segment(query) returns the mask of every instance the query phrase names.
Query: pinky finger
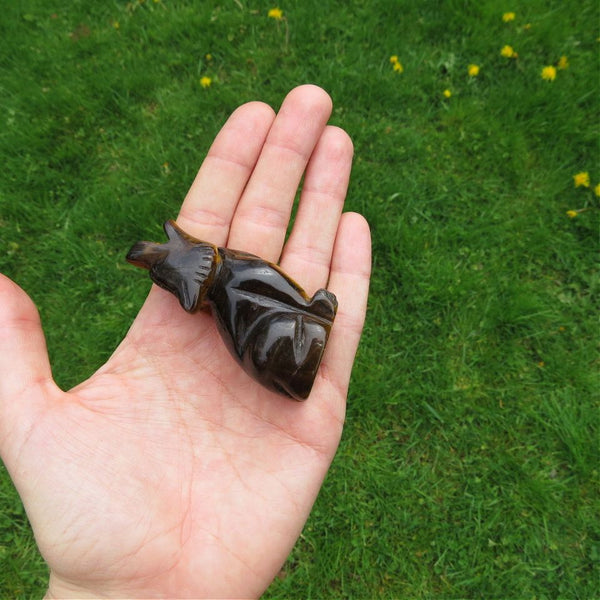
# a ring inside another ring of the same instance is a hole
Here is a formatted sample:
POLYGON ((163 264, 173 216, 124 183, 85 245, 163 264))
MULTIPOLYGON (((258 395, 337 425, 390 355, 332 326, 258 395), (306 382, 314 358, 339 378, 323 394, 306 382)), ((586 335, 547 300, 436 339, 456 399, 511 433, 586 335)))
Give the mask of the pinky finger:
POLYGON ((333 251, 328 289, 336 295, 338 300, 338 309, 324 358, 322 373, 345 399, 354 359, 364 324, 371 270, 371 238, 368 222, 358 213, 344 213, 340 221, 333 251))

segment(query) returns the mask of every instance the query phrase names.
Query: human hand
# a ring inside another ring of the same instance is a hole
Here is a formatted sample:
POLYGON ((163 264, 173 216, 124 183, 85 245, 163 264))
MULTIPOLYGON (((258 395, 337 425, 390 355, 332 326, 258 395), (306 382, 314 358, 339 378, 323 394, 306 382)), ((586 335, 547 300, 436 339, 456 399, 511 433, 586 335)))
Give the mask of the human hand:
POLYGON ((23 501, 42 554, 50 568, 49 597, 252 597, 260 595, 273 579, 299 536, 337 447, 342 430, 349 376, 364 321, 370 269, 369 227, 360 215, 342 212, 352 157, 352 144, 344 131, 326 124, 332 108, 328 95, 312 85, 291 90, 277 115, 264 103, 248 103, 235 111, 216 138, 182 206, 177 223, 195 238, 246 251, 277 263, 310 294, 325 285, 338 297, 339 309, 312 393, 302 404, 270 392, 253 382, 229 355, 209 314, 184 312, 171 294, 153 286, 130 330, 111 358, 89 379, 66 393, 53 382, 37 310, 25 293, 6 277, 0 276, 0 453, 23 501), (284 240, 294 196, 304 173, 299 210, 288 242, 284 240))

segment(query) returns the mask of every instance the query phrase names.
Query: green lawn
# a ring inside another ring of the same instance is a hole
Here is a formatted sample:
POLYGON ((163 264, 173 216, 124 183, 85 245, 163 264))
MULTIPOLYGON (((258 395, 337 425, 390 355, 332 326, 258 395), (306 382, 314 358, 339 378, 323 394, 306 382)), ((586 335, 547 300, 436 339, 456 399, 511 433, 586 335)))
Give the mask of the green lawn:
MULTIPOLYGON (((344 127, 354 140, 356 160, 346 208, 364 213, 373 228, 374 270, 367 321, 350 388, 347 422, 339 451, 304 532, 266 598, 592 598, 600 596, 598 329, 599 134, 600 8, 595 0, 530 0, 526 2, 403 0, 282 0, 283 20, 266 16, 275 5, 260 0, 104 2, 22 0, 3 3, 0 33, 0 271, 19 282, 40 308, 56 379, 65 390, 90 374, 108 357, 129 326, 147 292, 123 255, 137 239, 161 239, 160 224, 174 215, 210 143, 230 112, 243 101, 262 99, 277 107, 288 89, 305 81, 322 85, 334 98, 333 123, 344 127), (577 173, 589 173, 589 185, 574 186, 577 173), (501 55, 506 44, 519 56, 501 55), (478 75, 469 75, 469 65, 479 65, 478 75)), ((0 598, 40 598, 48 576, 7 473, 0 471, 0 598)))

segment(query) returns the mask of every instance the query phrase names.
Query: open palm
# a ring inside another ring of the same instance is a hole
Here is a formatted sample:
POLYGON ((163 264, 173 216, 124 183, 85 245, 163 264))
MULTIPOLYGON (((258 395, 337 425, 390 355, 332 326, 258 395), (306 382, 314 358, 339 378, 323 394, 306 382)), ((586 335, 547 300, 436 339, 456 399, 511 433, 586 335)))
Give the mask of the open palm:
POLYGON ((352 157, 352 143, 342 130, 326 125, 332 108, 328 95, 312 85, 292 89, 277 115, 263 103, 248 103, 233 113, 214 142, 182 206, 177 223, 195 238, 254 253, 279 264, 311 294, 325 285, 338 296, 339 308, 324 358, 309 399, 301 404, 272 393, 252 381, 229 355, 209 313, 186 314, 173 296, 154 286, 127 335, 108 362, 89 379, 66 393, 53 383, 37 311, 21 289, 0 275, 0 452, 26 507, 41 551, 51 570, 48 597, 248 597, 260 595, 274 577, 299 535, 337 447, 342 430, 349 377, 364 318, 370 266, 369 227, 360 215, 342 212, 352 157), (295 192, 304 174, 299 210, 289 240, 283 245, 295 192))

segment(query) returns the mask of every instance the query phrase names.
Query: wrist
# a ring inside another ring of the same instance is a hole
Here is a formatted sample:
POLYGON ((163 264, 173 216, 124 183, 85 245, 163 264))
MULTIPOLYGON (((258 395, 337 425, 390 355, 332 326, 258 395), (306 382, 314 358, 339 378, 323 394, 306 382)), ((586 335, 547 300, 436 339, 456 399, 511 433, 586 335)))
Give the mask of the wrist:
POLYGON ((57 600, 78 599, 82 600, 93 599, 108 598, 109 596, 97 590, 94 590, 65 581, 55 575, 51 571, 47 590, 43 600, 57 600))

